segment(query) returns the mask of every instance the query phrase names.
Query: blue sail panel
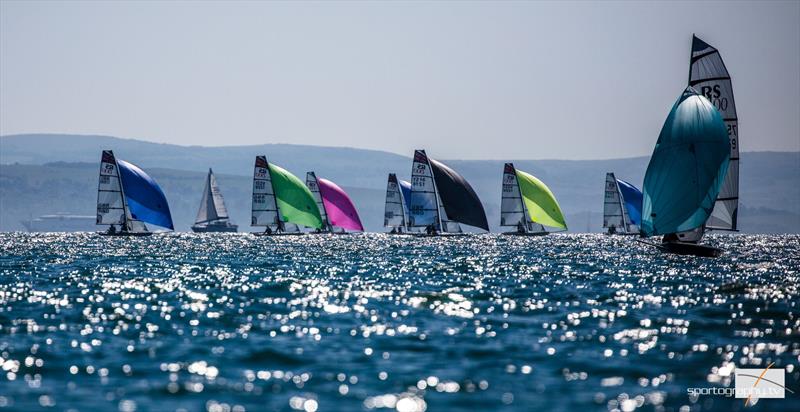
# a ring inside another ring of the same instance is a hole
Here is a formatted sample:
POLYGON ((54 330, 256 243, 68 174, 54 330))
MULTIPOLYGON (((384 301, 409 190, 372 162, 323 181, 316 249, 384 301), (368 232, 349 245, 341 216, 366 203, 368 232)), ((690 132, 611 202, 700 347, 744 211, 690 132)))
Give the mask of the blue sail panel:
POLYGON ((399 184, 404 201, 403 200, 404 211, 406 216, 409 216, 409 212, 408 205, 411 195, 411 185, 409 182, 402 180, 398 180, 399 184))
POLYGON ((174 230, 173 222, 165 195, 157 183, 146 173, 138 167, 130 163, 117 159, 118 167, 120 171, 123 189, 130 213, 133 218, 151 224, 174 230))
POLYGON ((617 179, 618 186, 622 195, 625 208, 631 223, 637 226, 641 226, 642 205, 643 197, 642 192, 632 185, 631 184, 620 179, 617 179))
POLYGON ((704 97, 700 95, 692 88, 688 87, 674 105, 663 126, 645 175, 643 191, 642 232, 648 236, 668 234, 692 230, 703 226, 711 213, 727 171, 730 159, 730 144, 726 127, 718 110, 704 97))

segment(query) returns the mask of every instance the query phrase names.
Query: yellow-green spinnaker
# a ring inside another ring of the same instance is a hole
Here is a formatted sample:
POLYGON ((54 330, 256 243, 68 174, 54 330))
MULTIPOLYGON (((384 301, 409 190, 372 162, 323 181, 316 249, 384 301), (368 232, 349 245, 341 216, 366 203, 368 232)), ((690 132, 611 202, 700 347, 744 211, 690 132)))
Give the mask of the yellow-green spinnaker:
POLYGON ((566 230, 567 226, 561 209, 552 192, 544 183, 534 176, 516 169, 516 174, 522 197, 529 214, 530 218, 533 222, 552 227, 560 228, 566 230))

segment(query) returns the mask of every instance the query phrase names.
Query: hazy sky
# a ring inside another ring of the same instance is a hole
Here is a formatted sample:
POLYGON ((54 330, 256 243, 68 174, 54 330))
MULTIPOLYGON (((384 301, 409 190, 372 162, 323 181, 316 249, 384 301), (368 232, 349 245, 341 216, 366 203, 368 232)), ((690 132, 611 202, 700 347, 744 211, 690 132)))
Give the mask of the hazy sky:
POLYGON ((800 2, 622 2, 618 3, 562 2, 409 2, 284 3, 270 2, 30 2, 0 1, 0 134, 39 132, 101 134, 188 145, 221 145, 281 142, 380 149, 410 155, 414 148, 425 148, 439 158, 537 159, 542 158, 591 159, 650 154, 667 112, 686 84, 692 32, 719 49, 734 80, 742 150, 800 150, 800 2))

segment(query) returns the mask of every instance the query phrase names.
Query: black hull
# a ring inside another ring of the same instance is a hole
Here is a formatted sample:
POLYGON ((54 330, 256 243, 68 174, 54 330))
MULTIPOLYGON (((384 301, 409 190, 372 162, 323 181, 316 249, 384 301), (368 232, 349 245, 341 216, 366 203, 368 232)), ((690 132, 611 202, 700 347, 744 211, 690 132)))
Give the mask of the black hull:
POLYGON ((513 236, 532 237, 536 237, 545 236, 549 234, 549 232, 503 232, 502 235, 513 236))
POLYGON ((709 246, 692 243, 682 242, 664 242, 657 246, 663 251, 681 255, 689 255, 701 257, 719 257, 722 251, 721 249, 709 246))
POLYGON ((310 232, 307 234, 314 235, 329 235, 340 236, 344 235, 345 236, 351 235, 354 233, 346 232, 310 232))
POLYGON ((411 236, 418 237, 451 237, 470 236, 470 234, 466 233, 437 233, 433 234, 423 233, 412 233, 411 236))
POLYGON ((97 232, 98 234, 102 236, 117 237, 140 237, 149 236, 153 234, 152 232, 119 232, 115 233, 101 232, 97 232))
POLYGON ((192 226, 191 228, 193 232, 198 233, 217 233, 222 232, 233 233, 238 232, 238 226, 232 226, 226 227, 222 226, 216 227, 218 226, 208 226, 202 227, 192 226))
POLYGON ((259 236, 259 237, 263 236, 267 237, 272 236, 299 236, 304 235, 307 233, 301 232, 274 232, 270 233, 264 232, 250 232, 255 236, 259 236))

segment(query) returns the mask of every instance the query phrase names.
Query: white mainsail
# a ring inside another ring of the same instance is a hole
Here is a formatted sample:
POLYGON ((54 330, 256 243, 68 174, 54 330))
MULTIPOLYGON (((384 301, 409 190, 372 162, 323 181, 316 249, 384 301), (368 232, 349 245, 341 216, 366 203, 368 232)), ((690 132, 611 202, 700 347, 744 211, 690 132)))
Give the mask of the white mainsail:
POLYGON ((705 225, 706 229, 719 230, 737 230, 737 226, 739 191, 739 153, 738 120, 732 87, 732 81, 718 50, 693 35, 692 49, 690 62, 689 85, 693 87, 701 94, 708 98, 721 114, 727 128, 730 144, 730 161, 726 176, 715 203, 714 208, 705 225))
POLYGON ((391 173, 389 176, 387 184, 385 207, 384 227, 401 228, 407 229, 408 224, 407 217, 405 211, 405 201, 398 181, 395 174, 391 173))
POLYGON ((606 176, 604 202, 604 208, 603 227, 622 233, 627 233, 631 224, 624 207, 621 194, 614 173, 608 172, 606 176))
POLYGON ((279 228, 281 224, 279 216, 277 203, 272 184, 268 165, 265 156, 257 156, 254 169, 252 208, 251 226, 262 226, 279 228))
POLYGON ((326 209, 323 201, 315 173, 316 172, 307 172, 306 181, 306 186, 308 187, 312 194, 319 210, 321 219, 323 224, 323 229, 332 230, 326 211, 326 209))
POLYGON ((199 224, 228 219, 228 215, 224 200, 218 187, 217 182, 212 170, 209 168, 205 187, 196 219, 195 224, 199 224))
POLYGON ((124 197, 120 177, 115 158, 112 151, 108 150, 104 150, 102 154, 99 175, 99 179, 97 205, 97 219, 96 223, 99 225, 124 225, 126 213, 124 197))

